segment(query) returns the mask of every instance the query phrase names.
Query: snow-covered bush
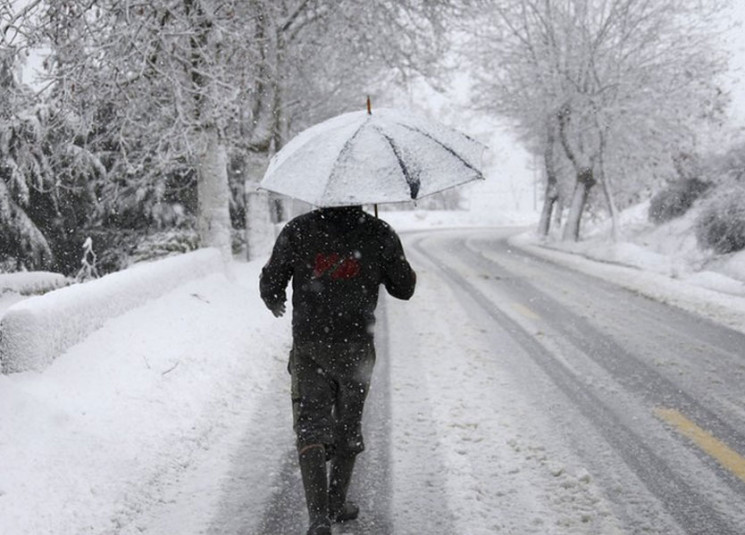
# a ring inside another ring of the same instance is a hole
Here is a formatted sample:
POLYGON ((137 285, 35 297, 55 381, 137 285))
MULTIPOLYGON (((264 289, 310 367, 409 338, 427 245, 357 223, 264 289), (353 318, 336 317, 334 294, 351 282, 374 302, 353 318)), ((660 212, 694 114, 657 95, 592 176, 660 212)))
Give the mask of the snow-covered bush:
POLYGON ((107 274, 122 270, 138 262, 155 260, 196 250, 199 245, 196 231, 188 228, 170 229, 148 234, 129 229, 103 228, 97 228, 88 232, 96 245, 97 261, 97 267, 100 274, 107 274))
POLYGON ((650 221, 656 224, 660 224, 681 216, 686 213, 693 204, 711 185, 696 178, 690 178, 677 181, 658 193, 651 199, 649 208, 648 217, 650 221))
POLYGON ((177 254, 181 254, 196 250, 199 245, 199 239, 195 230, 189 229, 171 229, 171 230, 155 233, 141 238, 130 255, 130 259, 132 263, 147 261, 163 258, 177 254))
POLYGON ((720 254, 733 252, 745 249, 745 186, 736 183, 729 186, 723 186, 718 193, 707 202, 695 223, 696 238, 700 246, 705 249, 711 249, 720 254))
POLYGON ((72 283, 72 279, 67 278, 61 274, 49 272, 17 272, 13 273, 0 273, 0 294, 7 292, 11 292, 23 295, 41 295, 53 290, 66 286, 72 283))

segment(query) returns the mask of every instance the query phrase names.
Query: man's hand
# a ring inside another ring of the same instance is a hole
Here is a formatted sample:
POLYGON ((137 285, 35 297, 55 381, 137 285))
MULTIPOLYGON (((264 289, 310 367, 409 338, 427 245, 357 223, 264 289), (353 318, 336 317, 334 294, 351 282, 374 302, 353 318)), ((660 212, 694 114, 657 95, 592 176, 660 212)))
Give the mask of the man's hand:
POLYGON ((271 305, 267 305, 270 310, 274 316, 278 318, 283 316, 286 310, 285 302, 279 302, 271 305))

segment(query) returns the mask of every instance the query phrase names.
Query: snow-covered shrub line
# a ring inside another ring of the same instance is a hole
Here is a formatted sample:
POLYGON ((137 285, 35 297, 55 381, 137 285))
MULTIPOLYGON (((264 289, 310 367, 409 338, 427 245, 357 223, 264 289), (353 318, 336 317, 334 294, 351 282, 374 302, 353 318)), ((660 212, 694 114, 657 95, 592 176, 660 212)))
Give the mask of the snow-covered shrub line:
POLYGON ((0 273, 0 293, 8 291, 24 295, 29 295, 42 294, 68 285, 71 281, 62 274, 49 272, 20 272, 16 273, 0 273))
POLYGON ((218 249, 203 249, 191 253, 167 258, 156 262, 138 264, 126 270, 114 273, 96 280, 63 288, 19 302, 8 309, 0 322, 0 367, 3 374, 32 370, 40 371, 46 368, 56 357, 103 325, 105 321, 143 304, 187 282, 226 269, 218 249))
POLYGON ((695 224, 696 237, 700 246, 704 249, 711 249, 720 254, 727 254, 745 249, 745 188, 737 184, 725 188, 706 203, 695 224))
POLYGON ((648 216, 650 221, 656 224, 661 224, 683 215, 690 209, 694 202, 702 196, 709 188, 710 184, 695 178, 675 182, 666 189, 659 192, 650 200, 649 211, 648 216))

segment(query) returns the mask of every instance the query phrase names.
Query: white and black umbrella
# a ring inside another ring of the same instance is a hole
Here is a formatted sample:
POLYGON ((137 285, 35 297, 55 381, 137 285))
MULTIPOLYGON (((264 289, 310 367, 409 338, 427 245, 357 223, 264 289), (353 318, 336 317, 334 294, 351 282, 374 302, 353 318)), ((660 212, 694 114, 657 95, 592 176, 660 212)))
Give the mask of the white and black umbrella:
POLYGON ((343 114, 313 126, 300 133, 273 157, 260 184, 260 188, 297 199, 319 207, 405 202, 418 199, 483 177, 480 167, 484 145, 473 139, 440 123, 422 118, 402 110, 380 109, 372 113, 363 111, 343 114))

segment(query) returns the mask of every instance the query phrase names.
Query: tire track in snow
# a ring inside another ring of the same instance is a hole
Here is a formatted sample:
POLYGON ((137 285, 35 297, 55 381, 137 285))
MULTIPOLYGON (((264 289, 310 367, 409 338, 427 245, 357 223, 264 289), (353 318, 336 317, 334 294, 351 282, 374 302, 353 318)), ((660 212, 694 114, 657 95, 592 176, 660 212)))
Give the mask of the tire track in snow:
POLYGON ((358 535, 391 534, 395 533, 391 518, 391 406, 390 383, 390 362, 387 313, 385 299, 381 297, 376 314, 377 318, 376 335, 376 361, 373 378, 365 409, 363 427, 366 449, 358 458, 356 470, 349 491, 349 498, 360 506, 360 516, 358 520, 347 525, 334 526, 334 534, 348 533, 358 535))
MULTIPOLYGON (((413 303, 399 303, 392 299, 388 318, 395 322, 394 328, 388 329, 392 380, 392 436, 393 496, 392 511, 396 535, 419 535, 423 533, 438 535, 466 533, 456 527, 448 488, 449 468, 446 458, 449 452, 443 443, 439 421, 436 414, 443 405, 442 392, 432 387, 428 379, 432 366, 432 361, 439 358, 422 350, 419 337, 423 335, 420 323, 421 317, 411 317, 422 311, 419 304, 413 303)), ((417 266, 419 280, 417 292, 422 292, 428 274, 417 266)))

